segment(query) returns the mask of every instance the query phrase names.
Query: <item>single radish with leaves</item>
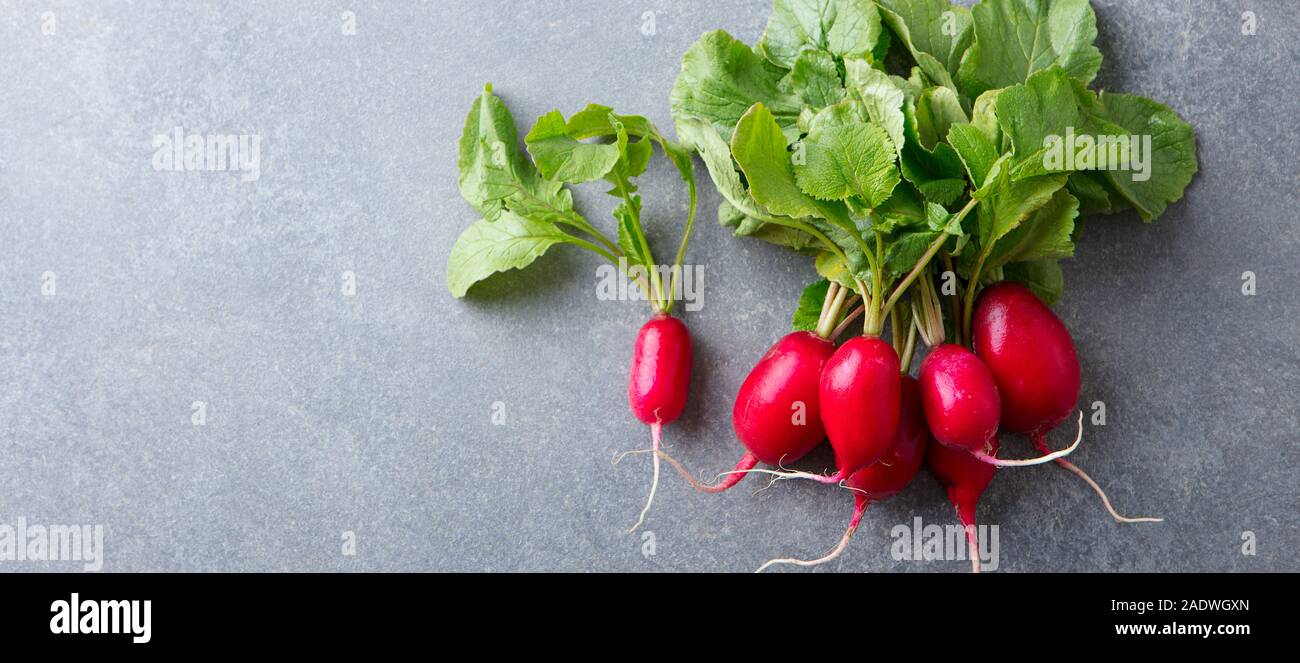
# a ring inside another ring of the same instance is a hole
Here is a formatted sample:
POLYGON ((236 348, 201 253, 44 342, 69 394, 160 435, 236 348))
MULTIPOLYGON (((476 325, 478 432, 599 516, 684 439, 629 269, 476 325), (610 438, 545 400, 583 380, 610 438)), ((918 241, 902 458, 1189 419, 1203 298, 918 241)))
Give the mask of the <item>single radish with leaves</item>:
MULTIPOLYGON (((681 266, 694 223, 696 200, 691 154, 666 138, 645 117, 615 114, 611 108, 592 104, 567 119, 556 110, 541 116, 525 138, 527 154, 520 150, 514 120, 489 85, 471 108, 459 145, 460 189, 463 197, 484 217, 463 232, 452 249, 447 268, 447 285, 455 297, 463 297, 472 285, 498 272, 526 267, 553 246, 565 244, 584 248, 611 262, 636 284, 641 297, 650 303, 653 315, 636 336, 628 389, 628 402, 635 416, 651 428, 653 448, 659 450, 662 427, 676 420, 686 404, 693 350, 686 325, 670 314, 679 296, 681 266), (642 202, 633 179, 646 171, 656 144, 675 166, 689 189, 689 207, 675 261, 668 270, 660 269, 652 254, 641 221, 642 202), (617 242, 611 240, 574 209, 568 185, 602 180, 620 201, 613 213, 617 223, 617 242)), ((659 480, 659 456, 655 454, 650 494, 633 530, 642 523, 651 506, 659 480)))

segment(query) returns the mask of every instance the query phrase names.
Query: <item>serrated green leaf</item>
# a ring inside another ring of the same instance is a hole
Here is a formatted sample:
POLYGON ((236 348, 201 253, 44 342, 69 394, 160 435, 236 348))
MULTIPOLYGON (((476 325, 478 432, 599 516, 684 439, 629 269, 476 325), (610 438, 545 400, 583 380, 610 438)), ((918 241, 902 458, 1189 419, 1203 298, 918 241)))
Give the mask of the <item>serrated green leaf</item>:
MULTIPOLYGON (((1098 97, 1106 119, 1135 136, 1150 136, 1150 152, 1142 156, 1149 162, 1149 179, 1143 181, 1136 178, 1141 175, 1132 171, 1108 171, 1107 175, 1110 182, 1126 200, 1134 206, 1143 220, 1149 222, 1161 215, 1169 204, 1180 199, 1198 170, 1196 137, 1192 128, 1171 109, 1155 101, 1135 95, 1103 93, 1098 97)), ((1136 166, 1138 152, 1134 150, 1131 166, 1136 166)))
POLYGON ((682 68, 674 84, 670 97, 673 119, 680 124, 683 118, 701 118, 711 123, 725 141, 730 139, 733 130, 740 117, 755 103, 761 102, 769 109, 782 127, 788 129, 795 128, 802 104, 798 97, 780 89, 780 82, 785 73, 765 65, 765 61, 745 44, 721 30, 707 33, 683 55, 682 68))
POLYGON ((936 84, 956 89, 955 81, 962 58, 974 38, 971 12, 964 7, 951 5, 945 0, 878 0, 883 21, 900 39, 926 76, 936 84))
POLYGON ((745 175, 753 198, 766 209, 773 213, 793 218, 814 217, 835 220, 842 228, 847 222, 847 217, 841 206, 837 207, 832 203, 818 201, 803 193, 796 182, 791 156, 787 148, 785 137, 771 112, 760 103, 753 106, 738 122, 732 138, 731 153, 745 175))
POLYGON ((893 145, 887 133, 875 124, 856 123, 817 129, 803 141, 804 159, 794 165, 796 179, 802 191, 819 200, 841 200, 854 195, 871 208, 876 208, 888 198, 899 181, 893 145))
POLYGON ((1036 72, 1058 64, 1072 77, 1086 83, 1091 82, 1098 72, 1102 59, 1101 52, 1092 44, 1097 35, 1095 15, 1088 0, 984 0, 972 8, 975 40, 958 71, 963 92, 970 98, 976 98, 985 91, 1023 83, 1036 72))
POLYGON ((881 33, 880 15, 872 0, 775 0, 767 25, 759 44, 759 50, 773 63, 785 69, 791 69, 802 51, 807 48, 821 50, 840 58, 869 56, 874 48, 881 33))
POLYGON ((964 165, 972 183, 975 188, 982 186, 993 164, 999 157, 996 147, 984 132, 972 124, 955 124, 948 130, 947 140, 956 152, 964 165))
POLYGON ((614 166, 620 157, 619 147, 611 144, 592 144, 580 142, 571 136, 564 116, 558 111, 552 111, 539 118, 525 138, 525 142, 536 166, 544 178, 570 183, 581 183, 603 178, 614 166))
POLYGON ((800 54, 787 78, 789 88, 795 92, 812 110, 822 108, 840 102, 845 97, 845 90, 839 74, 835 59, 828 52, 817 50, 807 50, 800 54))
POLYGON ((861 112, 865 113, 867 119, 883 128, 889 135, 894 144, 895 150, 901 153, 905 145, 905 118, 903 108, 906 98, 905 92, 885 73, 872 67, 868 61, 857 59, 849 59, 844 62, 846 87, 850 98, 860 103, 861 112))
POLYGON ((1079 201, 1064 188, 1056 190, 1049 201, 1037 210, 1026 220, 1010 231, 995 244, 986 261, 985 269, 995 269, 1008 263, 1049 259, 1053 260, 1071 257, 1074 251, 1073 232, 1075 227, 1074 220, 1078 215, 1079 201))
POLYGON ((529 265, 555 244, 572 241, 572 237, 560 231, 551 224, 532 221, 506 210, 501 212, 495 221, 480 219, 460 234, 452 248, 447 267, 447 286, 454 297, 463 297, 472 285, 496 273, 529 265))

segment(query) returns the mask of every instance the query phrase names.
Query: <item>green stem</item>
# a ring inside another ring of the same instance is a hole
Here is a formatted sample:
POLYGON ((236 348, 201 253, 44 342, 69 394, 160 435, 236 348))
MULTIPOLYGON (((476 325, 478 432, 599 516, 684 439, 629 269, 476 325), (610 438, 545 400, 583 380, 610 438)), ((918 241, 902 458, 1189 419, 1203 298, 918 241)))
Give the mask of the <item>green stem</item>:
POLYGON ((965 297, 962 321, 962 338, 968 346, 973 342, 971 326, 975 293, 979 288, 979 279, 984 265, 989 254, 989 250, 987 249, 981 252, 968 283, 965 297))
MULTIPOLYGON (((939 237, 928 247, 927 251, 903 280, 897 286, 884 306, 887 310, 892 307, 921 272, 929 263, 948 238, 947 233, 941 233, 939 237)), ((972 198, 963 209, 954 217, 959 224, 974 207, 978 201, 972 198)))
POLYGON ((830 338, 831 334, 840 316, 839 315, 845 301, 850 290, 849 288, 840 287, 834 297, 825 316, 820 323, 816 331, 817 335, 823 338, 830 338))
POLYGON ((900 369, 902 374, 907 375, 910 371, 913 356, 915 347, 918 328, 917 327, 915 316, 914 315, 913 322, 909 329, 906 343, 902 354, 900 358, 900 369))
POLYGON ((944 262, 945 270, 954 275, 954 294, 949 297, 953 323, 954 341, 957 344, 962 344, 961 323, 962 318, 958 291, 956 290, 958 283, 950 254, 945 251, 942 255, 944 262))
POLYGON ((669 297, 664 313, 670 313, 675 302, 680 272, 688 244, 693 231, 697 205, 697 191, 693 176, 688 180, 689 200, 688 216, 682 239, 677 252, 672 271, 672 277, 669 290, 669 297))

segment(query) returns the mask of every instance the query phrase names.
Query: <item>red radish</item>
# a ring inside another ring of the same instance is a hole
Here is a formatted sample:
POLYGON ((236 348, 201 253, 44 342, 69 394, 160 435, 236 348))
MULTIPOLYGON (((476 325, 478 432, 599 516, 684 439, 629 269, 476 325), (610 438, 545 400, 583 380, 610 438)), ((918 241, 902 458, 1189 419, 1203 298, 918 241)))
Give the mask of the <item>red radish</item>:
MULTIPOLYGON (((976 523, 976 510, 980 497, 995 474, 995 467, 963 451, 938 443, 931 443, 926 452, 926 461, 932 472, 946 488, 949 501, 953 504, 966 533, 973 572, 979 573, 979 558, 976 523)), ((995 436, 990 442, 989 455, 996 456, 999 442, 995 436)))
POLYGON ((733 428, 742 443, 757 460, 773 465, 796 461, 817 446, 825 437, 819 402, 819 382, 822 371, 835 349, 832 342, 811 332, 801 331, 788 334, 781 339, 762 357, 741 386, 733 408, 733 428))
POLYGON ((654 453, 652 485, 647 501, 636 523, 629 531, 633 531, 641 525, 653 502, 659 479, 660 469, 658 452, 660 445, 662 427, 676 420, 684 408, 688 392, 692 359, 692 346, 688 329, 680 320, 665 313, 656 313, 640 330, 636 340, 628 387, 628 400, 634 415, 642 422, 650 426, 654 453))
POLYGON ((899 358, 891 345, 876 337, 858 336, 843 344, 828 361, 821 375, 819 390, 821 420, 835 453, 838 479, 849 476, 879 460, 895 443, 900 414, 900 397, 899 358))
POLYGON ((774 564, 787 563, 802 566, 813 566, 831 561, 841 554, 854 534, 867 507, 871 503, 890 498, 898 493, 910 482, 922 463, 930 437, 922 408, 918 384, 911 376, 903 376, 900 381, 900 411, 893 443, 883 456, 874 463, 853 473, 845 484, 854 491, 855 507, 850 523, 840 542, 824 557, 813 560, 783 559, 770 560, 757 570, 761 571, 774 564))
POLYGON ((984 452, 995 437, 998 429, 1001 405, 997 387, 989 371, 975 355, 960 345, 944 344, 933 350, 922 363, 920 370, 920 385, 926 418, 935 439, 943 445, 971 452, 984 452))
POLYGON ((718 484, 704 484, 695 479, 680 463, 661 452, 657 454, 672 464, 687 482, 701 492, 720 493, 737 484, 760 461, 773 465, 796 461, 817 446, 825 437, 819 406, 819 380, 824 366, 836 349, 832 342, 811 332, 797 331, 786 335, 770 348, 750 372, 740 389, 733 408, 733 428, 747 451, 718 484))
POLYGON ((943 445, 967 452, 983 462, 997 466, 1022 466, 1042 463, 1072 452, 1079 442, 1062 452, 1028 460, 1000 460, 990 453, 990 446, 996 437, 1002 408, 998 387, 987 367, 975 354, 960 345, 944 344, 932 351, 922 363, 920 370, 920 385, 926 418, 935 439, 943 445))
MULTIPOLYGON (((973 348, 990 372, 1002 397, 1002 426, 1013 432, 1026 434, 1041 453, 1050 453, 1045 436, 1069 417, 1077 402, 1080 390, 1080 367, 1072 340, 1065 324, 1025 286, 1012 282, 1002 282, 986 288, 978 299, 972 327, 973 348)), ((1116 513, 1104 492, 1087 474, 1068 461, 1058 458, 1059 464, 1082 478, 1099 494, 1108 512, 1119 522, 1160 522, 1155 518, 1127 518, 1116 513)))

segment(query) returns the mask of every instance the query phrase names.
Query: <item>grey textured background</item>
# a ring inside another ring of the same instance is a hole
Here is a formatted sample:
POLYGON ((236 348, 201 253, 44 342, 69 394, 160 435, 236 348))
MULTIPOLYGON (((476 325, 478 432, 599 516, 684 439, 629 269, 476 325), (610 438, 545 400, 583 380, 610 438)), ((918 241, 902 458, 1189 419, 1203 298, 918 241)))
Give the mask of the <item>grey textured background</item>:
MULTIPOLYGON (((445 290, 444 265, 455 236, 475 218, 456 190, 455 143, 471 99, 491 80, 525 130, 539 113, 598 101, 671 127, 666 100, 683 51, 707 29, 723 28, 753 43, 769 13, 766 0, 523 3, 464 1, 391 3, 0 3, 0 523, 103 523, 108 570, 750 570, 771 556, 819 554, 840 536, 852 503, 845 492, 793 481, 758 494, 754 479, 723 496, 696 495, 668 474, 649 522, 658 554, 643 557, 641 538, 625 535, 649 486, 645 455, 611 466, 614 451, 647 446, 649 435, 628 413, 625 387, 632 340, 649 311, 645 304, 596 300, 594 256, 561 249, 454 302, 445 290), (230 172, 154 172, 152 138, 178 125, 190 132, 261 135, 262 178, 247 184, 230 172), (193 401, 208 402, 207 426, 190 424, 193 401), (358 555, 341 555, 343 531, 357 533, 358 555), (341 11, 356 12, 356 35, 341 35, 341 11), (357 275, 354 298, 339 291, 346 269, 357 275), (57 295, 40 293, 46 271, 57 273, 57 295), (495 401, 506 404, 505 427, 489 418, 495 401), (40 31, 45 10, 57 17, 56 35, 40 31), (655 35, 640 32, 646 11, 655 11, 655 35)), ((1296 233, 1300 22, 1290 1, 1098 1, 1103 87, 1153 96, 1179 111, 1199 133, 1201 173, 1182 201, 1149 227, 1130 215, 1089 221, 1057 312, 1073 331, 1083 363, 1083 401, 1109 404, 1109 426, 1091 429, 1074 459, 1103 483, 1123 511, 1167 516, 1164 525, 1115 525, 1083 483, 1052 467, 1000 471, 980 509, 983 521, 1001 525, 1002 571, 1295 570, 1300 370, 1296 233), (1242 9, 1258 13, 1258 35, 1241 35, 1242 9), (1258 556, 1239 552, 1244 529, 1258 535, 1258 556), (1258 296, 1239 292, 1244 270, 1258 274, 1258 296)), ((793 303, 812 273, 809 261, 759 242, 732 238, 714 223, 715 194, 701 174, 703 213, 688 260, 705 266, 705 308, 687 316, 697 350, 691 405, 665 437, 675 455, 700 473, 729 468, 741 451, 730 429, 731 400, 749 367, 786 328, 793 303)), ((886 555, 889 528, 917 517, 948 524, 953 514, 935 480, 924 472, 901 496, 873 508, 837 570, 966 571, 964 562, 894 562, 886 555)), ((643 185, 653 240, 674 242, 685 205, 684 191, 658 158, 643 185)), ((611 201, 592 187, 579 194, 580 207, 608 229, 611 201)), ((3 562, 0 570, 63 570, 80 565, 3 562)), ((824 450, 800 465, 817 471, 831 462, 824 450)), ((1026 441, 1007 440, 1012 453, 1028 453, 1026 441)))

